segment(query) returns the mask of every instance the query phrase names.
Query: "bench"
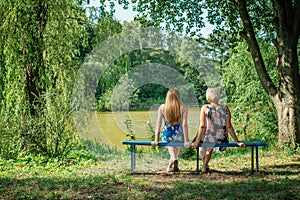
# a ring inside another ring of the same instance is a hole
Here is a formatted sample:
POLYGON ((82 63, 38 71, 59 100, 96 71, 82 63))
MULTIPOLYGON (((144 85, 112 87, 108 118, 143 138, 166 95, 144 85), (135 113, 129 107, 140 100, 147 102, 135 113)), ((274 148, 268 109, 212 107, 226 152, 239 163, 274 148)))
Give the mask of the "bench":
MULTIPOLYGON (((122 143, 124 145, 130 145, 130 154, 131 172, 133 175, 136 164, 136 146, 151 146, 151 140, 127 140, 122 143)), ((246 147, 251 147, 251 165, 252 173, 254 170, 254 154, 255 156, 256 166, 256 172, 260 171, 259 170, 259 165, 258 148, 262 146, 266 146, 267 145, 263 142, 259 140, 252 140, 250 141, 243 141, 246 145, 246 147), (255 154, 254 153, 254 148, 255 150, 255 154)), ((230 143, 199 143, 198 147, 196 149, 196 171, 199 172, 199 148, 202 147, 239 147, 235 142, 231 141, 228 142, 230 143)), ((172 146, 183 147, 183 143, 166 143, 159 141, 158 146, 172 146)))

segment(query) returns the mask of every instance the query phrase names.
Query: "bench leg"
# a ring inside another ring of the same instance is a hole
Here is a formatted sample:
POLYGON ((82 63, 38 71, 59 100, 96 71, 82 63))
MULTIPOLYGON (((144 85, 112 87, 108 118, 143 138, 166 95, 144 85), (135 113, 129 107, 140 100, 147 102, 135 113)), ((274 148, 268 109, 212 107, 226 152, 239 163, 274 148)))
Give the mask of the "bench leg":
POLYGON ((254 148, 255 147, 251 146, 251 169, 253 173, 254 171, 254 148))
POLYGON ((199 173, 199 147, 197 147, 196 150, 196 172, 199 173))
POLYGON ((136 164, 136 153, 135 155, 136 151, 136 146, 132 144, 131 146, 130 144, 130 150, 131 164, 131 173, 133 174, 134 173, 134 169, 136 164))
POLYGON ((259 170, 259 163, 258 150, 258 146, 256 146, 256 172, 260 171, 259 170))

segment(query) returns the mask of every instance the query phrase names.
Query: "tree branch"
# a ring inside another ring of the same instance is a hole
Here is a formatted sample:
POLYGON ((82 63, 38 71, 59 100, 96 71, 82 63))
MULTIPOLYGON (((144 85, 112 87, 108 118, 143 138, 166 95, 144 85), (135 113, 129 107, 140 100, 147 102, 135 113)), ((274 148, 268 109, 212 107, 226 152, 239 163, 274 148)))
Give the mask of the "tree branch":
POLYGON ((246 1, 244 0, 239 0, 237 3, 235 0, 231 0, 235 5, 240 15, 244 28, 242 32, 240 33, 243 38, 245 38, 248 44, 249 50, 251 53, 255 68, 258 75, 261 83, 264 89, 267 93, 269 96, 273 97, 277 94, 277 90, 268 73, 265 67, 265 66, 256 37, 254 31, 253 27, 247 8, 246 1))
POLYGON ((272 42, 276 48, 277 50, 279 46, 277 40, 276 39, 272 39, 272 42))
POLYGON ((234 5, 236 8, 238 5, 237 3, 236 0, 231 0, 231 1, 234 5))
POLYGON ((248 40, 248 38, 247 33, 245 29, 241 30, 243 31, 239 31, 241 32, 239 33, 241 37, 242 37, 246 40, 248 40))

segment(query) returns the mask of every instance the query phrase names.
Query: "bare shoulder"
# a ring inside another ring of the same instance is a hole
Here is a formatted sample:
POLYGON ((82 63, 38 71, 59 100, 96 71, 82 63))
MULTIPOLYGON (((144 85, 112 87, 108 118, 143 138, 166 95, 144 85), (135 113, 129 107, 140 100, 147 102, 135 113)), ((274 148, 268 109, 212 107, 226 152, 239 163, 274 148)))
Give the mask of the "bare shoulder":
POLYGON ((201 111, 206 111, 208 108, 209 104, 204 104, 203 106, 202 104, 201 111))
POLYGON ((164 105, 166 104, 162 104, 160 105, 158 110, 162 111, 164 109, 164 105))
POLYGON ((184 111, 187 111, 188 110, 188 106, 184 104, 182 106, 184 111))

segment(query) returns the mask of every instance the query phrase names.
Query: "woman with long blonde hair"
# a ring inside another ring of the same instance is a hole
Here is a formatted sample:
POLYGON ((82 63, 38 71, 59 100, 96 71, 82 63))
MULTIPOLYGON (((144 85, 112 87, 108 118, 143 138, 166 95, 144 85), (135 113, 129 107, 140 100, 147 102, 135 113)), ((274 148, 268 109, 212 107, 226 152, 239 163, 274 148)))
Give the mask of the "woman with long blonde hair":
MULTIPOLYGON (((155 141, 152 142, 152 146, 157 146, 159 139, 161 130, 162 122, 164 122, 163 126, 162 135, 162 139, 161 137, 162 142, 170 143, 172 142, 177 143, 184 142, 184 147, 189 149, 190 145, 188 138, 188 121, 187 123, 188 110, 187 106, 182 103, 179 92, 176 88, 170 88, 166 95, 165 104, 160 105, 158 111, 158 115, 155 134, 155 141)), ((171 146, 167 146, 170 156, 170 160, 167 169, 168 172, 179 172, 178 163, 178 156, 180 151, 180 147, 171 146)))

